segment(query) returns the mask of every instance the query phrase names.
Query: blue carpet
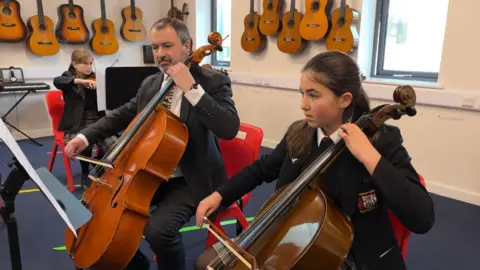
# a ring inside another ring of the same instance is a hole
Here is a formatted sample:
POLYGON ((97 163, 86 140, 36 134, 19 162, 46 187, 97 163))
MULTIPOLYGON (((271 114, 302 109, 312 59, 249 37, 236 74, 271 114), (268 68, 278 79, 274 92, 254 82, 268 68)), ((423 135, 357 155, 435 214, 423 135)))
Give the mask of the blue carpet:
MULTIPOLYGON (((462 270, 477 269, 475 261, 480 255, 480 234, 476 233, 476 228, 480 222, 480 207, 431 194, 435 202, 436 214, 436 222, 434 227, 427 235, 412 235, 410 239, 407 260, 408 268, 414 270, 434 269, 439 270, 462 270)), ((64 251, 54 251, 52 247, 64 245, 65 225, 54 209, 42 194, 37 192, 19 194, 16 201, 16 212, 18 221, 23 269, 30 270, 74 269, 70 259, 64 251)), ((51 150, 52 138, 40 138, 39 141, 45 145, 39 147, 27 141, 20 141, 19 144, 34 168, 47 167, 49 157, 46 153, 51 150)), ((184 241, 187 251, 187 264, 193 268, 193 262, 203 249, 206 233, 206 229, 184 232, 184 241)), ((274 183, 263 185, 253 192, 252 198, 245 209, 246 216, 253 216, 265 201, 273 190, 274 183)), ((0 227, 0 269, 11 269, 6 226, 2 223, 0 227)), ((5 180, 10 170, 6 165, 11 159, 11 154, 4 144, 0 144, 0 173, 5 180)), ((62 159, 58 156, 52 173, 61 181, 66 182, 62 159)), ((72 161, 72 168, 76 183, 79 184, 80 168, 78 162, 72 161)), ((152 258, 153 256, 146 243, 142 243, 141 249, 152 258)), ((25 184, 24 189, 37 188, 31 180, 25 184)), ((234 226, 230 224, 227 231, 233 236, 234 226)), ((270 149, 262 149, 262 153, 268 153, 270 149)), ((194 225, 192 221, 186 225, 194 225)), ((153 263, 151 269, 156 269, 153 263)))

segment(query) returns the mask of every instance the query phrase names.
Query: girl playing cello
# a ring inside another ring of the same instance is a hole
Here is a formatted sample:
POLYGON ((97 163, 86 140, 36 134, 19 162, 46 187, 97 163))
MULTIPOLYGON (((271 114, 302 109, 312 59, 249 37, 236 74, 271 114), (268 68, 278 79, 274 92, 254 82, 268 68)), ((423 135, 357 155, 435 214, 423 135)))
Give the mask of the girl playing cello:
MULTIPOLYGON (((400 130, 396 127, 384 124, 380 129, 372 143, 358 126, 351 123, 370 110, 368 98, 362 87, 359 69, 354 60, 347 55, 340 52, 331 51, 316 55, 302 69, 300 81, 301 102, 300 107, 305 115, 305 119, 292 123, 284 137, 271 154, 264 156, 235 175, 199 204, 196 215, 198 227, 202 225, 204 217, 211 215, 220 205, 228 206, 263 183, 277 180, 276 190, 294 181, 333 141, 344 139, 347 148, 328 169, 323 176, 328 196, 350 217, 355 234, 352 246, 342 269, 402 270, 406 267, 388 216, 388 210, 392 211, 408 229, 415 233, 426 233, 432 228, 434 221, 434 207, 432 199, 420 182, 407 151, 403 146, 400 130)), ((207 265, 225 248, 219 244, 205 251, 197 258, 196 269, 206 269, 207 265)))

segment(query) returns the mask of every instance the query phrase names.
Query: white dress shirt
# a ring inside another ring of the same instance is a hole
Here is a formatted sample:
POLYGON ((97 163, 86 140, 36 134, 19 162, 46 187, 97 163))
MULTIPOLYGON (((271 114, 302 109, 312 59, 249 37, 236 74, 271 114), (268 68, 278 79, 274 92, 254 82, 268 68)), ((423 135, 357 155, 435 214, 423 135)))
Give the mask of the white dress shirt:
MULTIPOLYGON (((173 91, 173 95, 170 107, 170 111, 177 116, 180 117, 180 114, 182 102, 182 95, 190 102, 193 107, 198 103, 205 92, 202 87, 198 85, 197 89, 192 89, 185 93, 175 85, 171 91, 173 91)), ((172 174, 170 178, 183 176, 179 166, 177 166, 172 174)), ((79 133, 76 137, 77 137, 83 140, 87 147, 89 144, 87 138, 83 134, 79 133)), ((162 85, 159 90, 165 85, 170 78, 165 74, 165 77, 163 81, 162 85)))
MULTIPOLYGON (((326 137, 326 136, 321 128, 317 128, 317 142, 319 147, 320 145, 320 144, 323 138, 326 137)), ((341 130, 339 129, 338 129, 329 136, 333 143, 337 143, 341 138, 338 134, 338 132, 341 130)))

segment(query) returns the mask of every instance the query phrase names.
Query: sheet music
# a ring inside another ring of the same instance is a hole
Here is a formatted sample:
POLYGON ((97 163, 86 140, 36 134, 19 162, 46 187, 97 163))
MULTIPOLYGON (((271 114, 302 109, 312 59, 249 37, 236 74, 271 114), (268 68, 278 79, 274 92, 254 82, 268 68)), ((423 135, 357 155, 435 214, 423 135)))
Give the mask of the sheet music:
POLYGON ((105 68, 101 67, 103 68, 99 68, 96 72, 96 84, 97 90, 96 88, 97 98, 97 103, 98 109, 99 111, 104 110, 106 111, 106 94, 105 73, 105 68))
POLYGON ((68 226, 75 236, 78 236, 74 228, 67 215, 60 205, 47 188, 38 175, 36 171, 32 166, 17 143, 16 141, 8 130, 5 124, 0 117, 0 137, 12 152, 31 178, 45 195, 47 198, 57 211, 68 226))

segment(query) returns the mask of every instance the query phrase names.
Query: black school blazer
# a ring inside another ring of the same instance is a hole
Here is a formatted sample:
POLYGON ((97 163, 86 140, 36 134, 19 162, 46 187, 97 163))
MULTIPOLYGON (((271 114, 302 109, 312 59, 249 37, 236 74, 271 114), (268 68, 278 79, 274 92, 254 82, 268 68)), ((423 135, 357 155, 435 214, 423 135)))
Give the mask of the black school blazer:
MULTIPOLYGON (((57 89, 61 90, 63 94, 63 98, 65 103, 64 107, 64 111, 61 120, 59 124, 58 129, 63 132, 74 133, 78 132, 82 120, 85 104, 85 100, 82 95, 82 91, 74 83, 75 76, 69 71, 64 71, 62 75, 54 78, 53 83, 57 89)), ((100 111, 98 116, 102 117, 105 116, 105 111, 100 111)))
MULTIPOLYGON (((374 146, 382 156, 374 172, 371 176, 363 165, 346 149, 337 160, 324 174, 325 179, 340 181, 341 193, 334 201, 351 219, 355 233, 352 247, 352 251, 356 264, 361 269, 378 270, 404 270, 406 267, 388 216, 389 208, 411 232, 422 234, 429 231, 434 223, 434 204, 429 194, 421 184, 419 177, 412 165, 410 156, 402 145, 403 140, 398 127, 384 125, 374 146)), ((292 163, 292 157, 287 153, 285 136, 271 154, 265 156, 233 176, 231 180, 226 182, 217 190, 223 198, 222 205, 229 205, 243 195, 264 182, 271 182, 278 178, 277 189, 295 180, 300 173, 301 164, 292 163)))

